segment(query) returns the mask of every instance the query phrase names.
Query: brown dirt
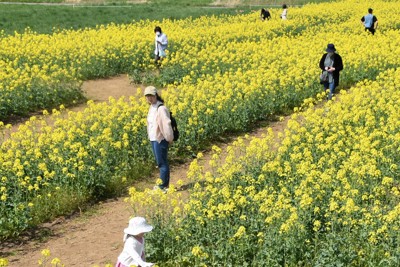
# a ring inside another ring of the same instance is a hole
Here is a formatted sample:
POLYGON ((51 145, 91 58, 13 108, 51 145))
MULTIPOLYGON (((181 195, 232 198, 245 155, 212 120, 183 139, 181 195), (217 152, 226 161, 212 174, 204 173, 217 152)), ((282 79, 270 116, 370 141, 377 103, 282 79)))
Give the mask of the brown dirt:
MULTIPOLYGON (((29 239, 25 242, 17 244, 13 243, 0 245, 1 251, 0 255, 6 256, 11 267, 24 266, 37 266, 37 260, 41 258, 41 251, 46 248, 51 250, 51 258, 58 257, 66 267, 77 266, 92 266, 96 265, 103 266, 108 263, 114 264, 123 246, 122 237, 123 230, 133 212, 132 208, 120 198, 100 203, 88 211, 75 215, 70 218, 59 218, 53 222, 42 225, 51 234, 42 241, 29 239)), ((126 75, 121 75, 116 77, 85 82, 82 86, 88 98, 98 102, 107 101, 109 96, 118 97, 135 95, 139 85, 132 85, 126 75)), ((189 166, 189 162, 178 165, 171 166, 171 183, 174 184, 179 179, 185 180, 189 166)), ((255 130, 248 135, 252 136, 261 136, 270 126, 275 133, 283 131, 288 118, 281 122, 274 122, 255 130)), ((155 182, 157 173, 154 173, 153 177, 145 178, 133 186, 137 188, 152 188, 155 182)), ((204 156, 199 162, 204 165, 207 171, 207 163, 211 156, 212 152, 204 151, 204 156)), ((86 105, 81 105, 70 109, 76 111, 84 109, 86 105)), ((223 151, 230 143, 217 144, 223 151)))

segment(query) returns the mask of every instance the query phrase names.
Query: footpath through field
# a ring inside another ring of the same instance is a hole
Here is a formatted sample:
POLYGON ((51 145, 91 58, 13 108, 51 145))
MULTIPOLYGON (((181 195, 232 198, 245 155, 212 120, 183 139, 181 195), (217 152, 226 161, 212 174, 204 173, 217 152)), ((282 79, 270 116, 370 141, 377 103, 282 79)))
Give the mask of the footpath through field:
MULTIPOLYGON (((36 266, 43 249, 50 249, 51 253, 50 258, 58 257, 66 267, 77 266, 104 266, 109 263, 114 265, 123 246, 122 237, 123 230, 126 226, 130 216, 134 215, 133 210, 121 197, 98 205, 86 212, 72 216, 72 218, 59 218, 53 222, 43 225, 42 234, 46 229, 49 235, 39 240, 31 240, 28 236, 26 242, 15 244, 1 244, 2 253, 9 261, 9 266, 36 266)), ((132 96, 136 94, 137 86, 130 84, 127 74, 111 78, 85 82, 83 88, 88 98, 96 102, 107 101, 110 96, 117 98, 124 96, 132 96)), ((247 134, 251 136, 260 136, 270 128, 277 134, 285 129, 288 117, 278 122, 272 122, 267 125, 261 126, 247 134)), ((186 177, 190 162, 171 166, 171 183, 175 184, 178 180, 188 181, 186 177)), ((133 186, 140 190, 147 188, 152 188, 157 178, 157 172, 151 177, 143 177, 142 181, 137 181, 133 186)), ((204 171, 208 170, 208 161, 212 156, 212 151, 203 151, 204 157, 198 162, 204 166, 204 171)), ((79 111, 85 109, 85 104, 69 109, 73 111, 79 111)), ((216 144, 224 151, 231 144, 227 143, 216 144)))

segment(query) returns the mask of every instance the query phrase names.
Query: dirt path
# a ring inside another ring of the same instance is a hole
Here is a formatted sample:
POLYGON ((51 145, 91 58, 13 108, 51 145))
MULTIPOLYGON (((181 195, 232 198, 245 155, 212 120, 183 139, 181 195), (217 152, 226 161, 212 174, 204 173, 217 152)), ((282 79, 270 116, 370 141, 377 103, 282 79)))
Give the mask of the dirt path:
MULTIPOLYGON (((0 246, 2 253, 9 261, 9 266, 13 267, 28 266, 37 266, 37 260, 41 258, 41 250, 48 248, 51 252, 51 257, 58 257, 66 267, 77 266, 105 266, 108 262, 114 265, 123 245, 122 238, 122 233, 133 211, 129 205, 123 201, 123 197, 98 205, 86 212, 79 214, 70 219, 60 218, 43 226, 48 229, 50 235, 43 241, 30 241, 19 244, 4 244, 0 246)), ((118 97, 135 95, 137 87, 129 83, 129 79, 125 74, 116 77, 85 82, 83 88, 88 98, 96 102, 107 101, 109 96, 118 97)), ((173 184, 179 179, 186 180, 189 163, 171 167, 171 183, 173 184)), ((249 136, 260 136, 270 127, 277 133, 282 131, 287 121, 287 117, 285 121, 272 123, 266 127, 262 127, 251 132, 249 136)), ((137 188, 152 188, 156 179, 156 172, 153 177, 145 178, 133 185, 137 188)), ((199 162, 205 166, 210 158, 212 153, 206 151, 203 158, 199 162)), ((84 109, 86 105, 80 105, 70 110, 78 111, 84 109)), ((217 144, 223 151, 230 144, 217 144)))

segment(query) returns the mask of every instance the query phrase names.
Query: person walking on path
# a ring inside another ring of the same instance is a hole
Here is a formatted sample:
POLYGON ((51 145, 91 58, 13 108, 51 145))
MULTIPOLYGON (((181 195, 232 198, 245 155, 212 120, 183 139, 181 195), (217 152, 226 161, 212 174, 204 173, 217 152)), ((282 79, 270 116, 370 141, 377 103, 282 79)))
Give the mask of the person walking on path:
POLYGON ((153 227, 146 222, 145 218, 141 217, 135 217, 130 219, 128 227, 124 229, 124 235, 123 239, 124 245, 123 251, 121 253, 118 257, 118 261, 115 267, 125 267, 134 266, 149 267, 154 265, 154 263, 146 262, 145 259, 145 245, 144 234, 148 232, 152 231, 153 227))
POLYGON ((155 56, 155 63, 159 63, 159 61, 166 57, 166 53, 165 51, 168 45, 168 39, 166 34, 162 32, 161 27, 157 26, 156 26, 154 30, 155 34, 155 48, 154 52, 155 56))
POLYGON ((328 99, 331 100, 336 87, 339 85, 339 79, 340 73, 343 69, 343 64, 342 59, 340 55, 336 53, 336 50, 334 44, 328 44, 326 49, 326 53, 322 57, 319 64, 320 68, 323 72, 326 71, 328 75, 327 80, 322 83, 325 91, 329 88, 329 92, 328 99))
POLYGON ((373 9, 371 8, 368 9, 368 14, 362 17, 361 20, 361 24, 365 27, 365 31, 367 31, 367 30, 372 33, 373 36, 378 26, 378 20, 376 16, 374 15, 373 14, 373 9))
POLYGON ((159 95, 156 88, 153 86, 149 86, 145 88, 144 94, 147 101, 150 105, 147 118, 147 129, 148 137, 151 143, 152 149, 160 174, 161 184, 154 187, 154 189, 161 189, 165 191, 168 190, 170 178, 170 170, 168 160, 168 147, 173 143, 174 137, 170 116, 170 112, 164 104, 164 100, 159 95))

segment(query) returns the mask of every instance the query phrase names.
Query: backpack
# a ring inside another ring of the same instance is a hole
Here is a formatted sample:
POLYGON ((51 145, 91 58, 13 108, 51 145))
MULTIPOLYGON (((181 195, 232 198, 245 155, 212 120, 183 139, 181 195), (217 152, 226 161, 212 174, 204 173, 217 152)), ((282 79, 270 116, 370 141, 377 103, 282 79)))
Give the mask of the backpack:
MULTIPOLYGON (((173 140, 176 141, 179 139, 179 132, 176 119, 173 116, 171 110, 170 112, 170 116, 171 124, 173 132, 173 136, 174 136, 173 140)), ((160 104, 157 108, 158 110, 158 107, 162 106, 164 104, 160 104)))

